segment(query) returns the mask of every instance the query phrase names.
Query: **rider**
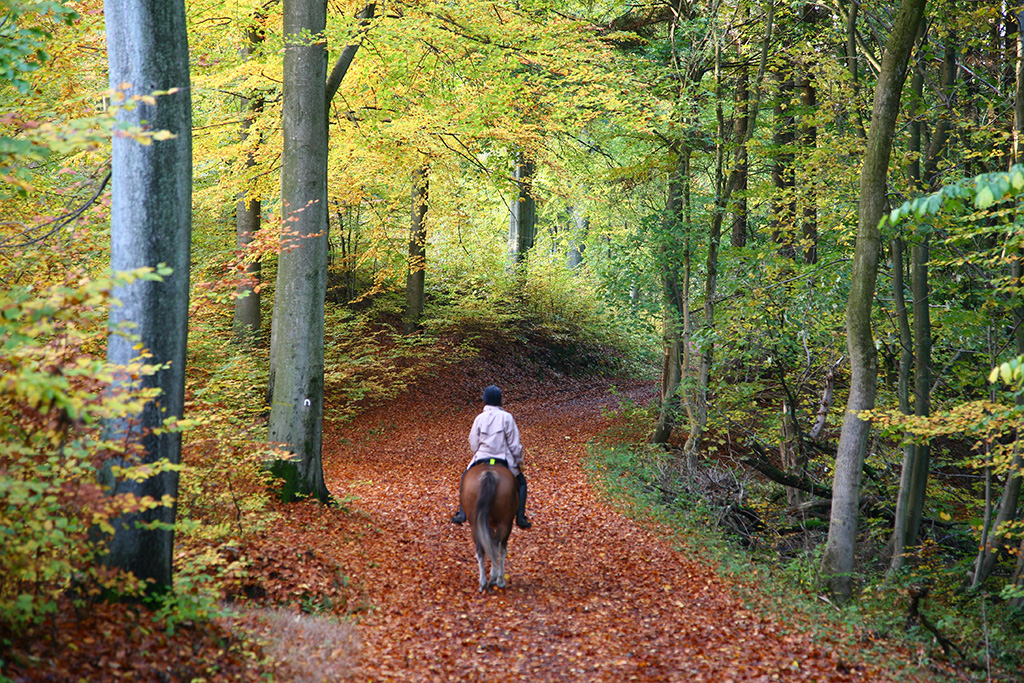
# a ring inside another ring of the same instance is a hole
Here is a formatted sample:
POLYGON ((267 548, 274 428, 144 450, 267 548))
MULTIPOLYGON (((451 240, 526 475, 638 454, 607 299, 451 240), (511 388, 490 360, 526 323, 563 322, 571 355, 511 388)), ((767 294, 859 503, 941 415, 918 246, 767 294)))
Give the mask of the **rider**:
MULTIPOLYGON (((474 453, 467 470, 479 461, 492 458, 504 459, 518 484, 519 503, 515 524, 521 528, 528 530, 532 525, 525 515, 527 487, 526 479, 520 470, 523 452, 516 423, 511 414, 501 408, 502 396, 500 388, 492 384, 483 390, 484 409, 474 420, 469 436, 470 447, 474 453)), ((461 524, 467 520, 461 505, 451 520, 453 524, 461 524)))

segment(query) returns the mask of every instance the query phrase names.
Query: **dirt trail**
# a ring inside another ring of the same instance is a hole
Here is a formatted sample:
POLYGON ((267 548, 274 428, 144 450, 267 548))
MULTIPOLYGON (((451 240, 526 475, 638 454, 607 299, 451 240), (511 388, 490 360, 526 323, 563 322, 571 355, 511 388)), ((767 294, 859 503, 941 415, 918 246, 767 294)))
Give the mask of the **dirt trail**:
MULTIPOLYGON (((571 392, 506 390, 505 407, 516 416, 521 431, 530 486, 528 511, 535 525, 530 531, 515 530, 509 542, 508 589, 479 594, 470 531, 447 522, 456 505, 456 485, 469 456, 466 434, 480 406, 475 390, 423 389, 387 407, 371 411, 340 431, 328 430, 324 450, 328 485, 334 492, 358 498, 352 505, 365 523, 341 546, 328 550, 364 587, 372 607, 360 617, 359 630, 363 645, 352 680, 365 681, 819 681, 885 680, 876 672, 850 665, 835 649, 745 610, 724 581, 697 558, 690 558, 597 499, 580 464, 588 440, 607 426, 602 410, 618 403, 604 381, 576 385, 571 392)), ((637 385, 623 391, 639 403, 651 399, 651 388, 637 385)))

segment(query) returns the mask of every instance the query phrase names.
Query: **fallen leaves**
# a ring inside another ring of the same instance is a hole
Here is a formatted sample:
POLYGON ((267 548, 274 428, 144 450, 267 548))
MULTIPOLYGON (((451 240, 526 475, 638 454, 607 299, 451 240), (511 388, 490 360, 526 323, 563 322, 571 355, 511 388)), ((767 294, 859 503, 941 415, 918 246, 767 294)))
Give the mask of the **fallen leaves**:
POLYGON ((615 396, 603 380, 546 383, 518 374, 514 367, 495 365, 470 377, 457 366, 388 405, 370 411, 344 425, 328 425, 323 452, 328 486, 345 505, 273 504, 278 514, 264 535, 245 546, 231 548, 225 584, 228 599, 251 605, 212 625, 182 627, 173 639, 135 607, 99 604, 88 615, 66 610, 53 628, 33 642, 23 641, 2 670, 12 681, 61 680, 247 681, 273 671, 276 680, 431 681, 818 681, 887 681, 885 672, 857 662, 856 647, 837 636, 816 640, 790 623, 753 612, 740 602, 729 583, 702 560, 620 514, 595 495, 580 464, 586 442, 609 427, 609 410, 620 398, 643 404, 654 396, 653 386, 620 382, 615 396), (529 481, 528 511, 535 525, 529 532, 514 530, 508 546, 508 588, 484 595, 477 592, 476 563, 469 530, 447 522, 456 505, 459 478, 470 456, 465 438, 479 402, 480 387, 493 381, 503 385, 506 407, 516 416, 528 454, 523 470, 529 481), (260 640, 261 648, 242 641, 245 633, 260 640))
MULTIPOLYGON (((831 681, 886 680, 881 672, 839 664, 840 642, 821 643, 746 610, 727 583, 699 559, 673 550, 668 542, 617 513, 595 496, 579 463, 586 442, 608 426, 607 408, 616 404, 605 383, 548 385, 512 382, 507 374, 495 374, 505 393, 505 406, 517 417, 527 454, 524 469, 530 484, 527 509, 535 525, 528 533, 515 529, 509 543, 507 589, 485 597, 476 593, 476 563, 469 531, 446 521, 455 508, 458 480, 470 454, 464 438, 477 408, 480 379, 441 378, 398 401, 365 414, 343 429, 329 429, 324 451, 329 487, 354 498, 375 532, 364 535, 359 544, 335 544, 337 562, 361 576, 373 608, 358 618, 363 645, 351 677, 355 680, 396 681, 506 680, 539 681, 585 680, 590 681, 831 681), (430 420, 418 419, 429 409, 430 420)), ((636 403, 652 397, 650 386, 632 384, 618 392, 636 403)))

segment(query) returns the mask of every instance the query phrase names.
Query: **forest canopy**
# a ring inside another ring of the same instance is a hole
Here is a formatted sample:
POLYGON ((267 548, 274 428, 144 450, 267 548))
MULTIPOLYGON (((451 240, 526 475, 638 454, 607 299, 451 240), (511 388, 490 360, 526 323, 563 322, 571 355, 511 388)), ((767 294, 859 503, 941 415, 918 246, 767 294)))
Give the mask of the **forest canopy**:
POLYGON ((1024 192, 1024 9, 998 2, 579 2, 572 0, 358 2, 293 0, 56 1, 3 0, 0 9, 0 306, 3 313, 0 470, 0 622, 24 626, 55 612, 67 595, 84 602, 113 590, 165 601, 207 582, 221 548, 241 545, 271 522, 267 469, 287 479, 286 496, 338 503, 323 470, 323 431, 424 381, 443 364, 508 348, 565 376, 595 373, 649 378, 659 399, 632 417, 645 423, 640 444, 666 465, 648 471, 640 455, 627 469, 666 491, 669 505, 743 510, 756 524, 723 513, 717 518, 730 536, 814 575, 807 588, 844 604, 868 601, 869 587, 927 583, 942 602, 965 634, 993 608, 1007 635, 996 658, 1013 659, 1024 607, 1024 532, 1019 425, 1024 398, 1024 231, 1018 207, 1024 192), (703 485, 722 470, 749 484, 723 503, 703 485))

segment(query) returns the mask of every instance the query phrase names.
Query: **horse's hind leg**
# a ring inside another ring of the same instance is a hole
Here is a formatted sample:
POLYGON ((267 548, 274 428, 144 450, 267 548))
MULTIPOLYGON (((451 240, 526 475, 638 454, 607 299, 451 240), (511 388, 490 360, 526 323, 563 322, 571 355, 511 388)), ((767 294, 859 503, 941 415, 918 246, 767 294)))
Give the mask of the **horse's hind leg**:
POLYGON ((478 561, 479 571, 479 581, 480 591, 482 592, 487 588, 488 584, 485 568, 485 555, 484 550, 480 544, 476 544, 476 556, 478 561))
POLYGON ((500 588, 506 588, 505 571, 505 563, 507 555, 507 542, 502 542, 499 545, 496 561, 492 563, 491 583, 500 588))

